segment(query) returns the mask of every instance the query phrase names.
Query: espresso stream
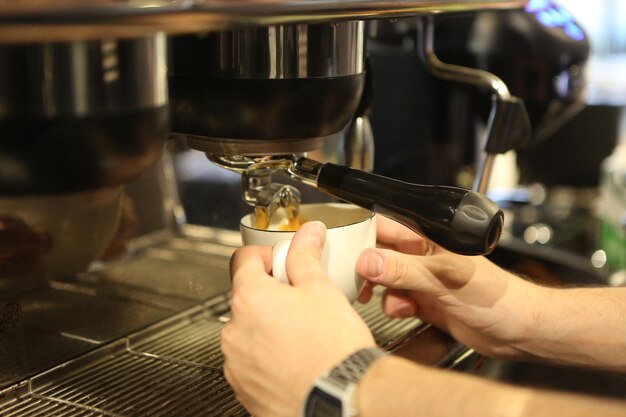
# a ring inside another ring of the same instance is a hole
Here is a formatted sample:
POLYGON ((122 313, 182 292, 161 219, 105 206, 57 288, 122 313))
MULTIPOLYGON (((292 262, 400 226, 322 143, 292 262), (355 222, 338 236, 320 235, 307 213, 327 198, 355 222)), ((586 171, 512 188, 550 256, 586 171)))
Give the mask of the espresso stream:
MULTIPOLYGON (((285 208, 287 213, 287 217, 279 224, 277 226, 275 230, 282 231, 296 231, 301 225, 307 221, 300 215, 294 217, 294 209, 285 208)), ((256 222, 255 227, 261 230, 267 230, 269 226, 270 220, 267 210, 263 207, 255 207, 255 218, 256 222)))

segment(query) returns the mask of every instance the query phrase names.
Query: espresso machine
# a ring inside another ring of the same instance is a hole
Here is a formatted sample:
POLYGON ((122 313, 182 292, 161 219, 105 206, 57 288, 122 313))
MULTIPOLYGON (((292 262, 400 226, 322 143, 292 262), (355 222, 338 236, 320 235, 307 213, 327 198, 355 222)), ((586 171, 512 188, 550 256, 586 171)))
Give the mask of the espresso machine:
MULTIPOLYGON (((193 415, 230 416, 247 415, 222 376, 218 333, 229 318, 229 257, 241 243, 237 232, 187 223, 178 193, 173 156, 180 144, 205 154, 207 163, 241 174, 241 196, 263 225, 280 208, 297 217, 302 188, 313 187, 337 198, 391 217, 451 251, 471 255, 490 253, 499 241, 503 224, 502 211, 485 196, 495 155, 525 146, 531 138, 528 111, 498 76, 483 69, 443 62, 436 54, 433 15, 524 8, 525 0, 349 1, 144 1, 45 2, 30 0, 0 6, 0 232, 0 275, 0 414, 9 416, 60 415, 193 415), (434 77, 485 92, 489 97, 484 137, 476 154, 476 181, 472 190, 443 185, 418 185, 370 173, 373 137, 369 119, 373 82, 366 55, 370 22, 409 17, 415 20, 421 58, 434 77), (346 165, 315 160, 308 155, 336 135, 345 135, 346 165), (122 236, 128 248, 109 254, 111 243, 122 236), (285 174, 296 182, 276 183, 274 174, 285 174), (129 241, 128 228, 139 230, 129 241)), ((355 306, 383 348, 433 366, 460 367, 473 353, 436 329, 416 319, 398 320, 382 316, 378 294, 370 304, 355 306)))

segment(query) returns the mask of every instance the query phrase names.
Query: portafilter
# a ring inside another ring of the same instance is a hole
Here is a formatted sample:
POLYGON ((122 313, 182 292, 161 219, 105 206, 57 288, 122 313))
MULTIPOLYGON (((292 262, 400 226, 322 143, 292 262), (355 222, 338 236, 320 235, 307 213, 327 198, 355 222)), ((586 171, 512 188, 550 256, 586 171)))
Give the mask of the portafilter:
POLYGON ((264 209, 297 205, 298 194, 284 187, 276 187, 272 196, 268 199, 263 192, 274 185, 269 180, 271 173, 280 170, 286 171, 295 179, 342 200, 381 214, 405 225, 424 237, 449 250, 463 255, 477 255, 490 253, 495 247, 500 237, 504 220, 502 210, 483 194, 456 187, 413 184, 331 163, 322 163, 312 160, 301 154, 254 157, 207 154, 210 160, 219 166, 242 174, 244 182, 244 198, 252 196, 247 202, 255 207, 264 209), (250 191, 260 184, 255 193, 250 191))

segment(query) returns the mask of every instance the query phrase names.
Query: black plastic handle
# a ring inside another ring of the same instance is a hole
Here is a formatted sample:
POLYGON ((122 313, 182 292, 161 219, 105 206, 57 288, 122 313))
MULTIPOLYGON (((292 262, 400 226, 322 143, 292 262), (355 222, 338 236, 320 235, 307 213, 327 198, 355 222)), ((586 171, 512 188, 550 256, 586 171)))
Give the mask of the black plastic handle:
POLYGON ((381 214, 399 222, 450 251, 466 255, 480 255, 490 253, 495 247, 500 237, 503 223, 503 214, 497 205, 482 194, 455 187, 420 185, 400 181, 334 164, 327 163, 322 166, 318 174, 317 185, 319 189, 338 198, 381 214))

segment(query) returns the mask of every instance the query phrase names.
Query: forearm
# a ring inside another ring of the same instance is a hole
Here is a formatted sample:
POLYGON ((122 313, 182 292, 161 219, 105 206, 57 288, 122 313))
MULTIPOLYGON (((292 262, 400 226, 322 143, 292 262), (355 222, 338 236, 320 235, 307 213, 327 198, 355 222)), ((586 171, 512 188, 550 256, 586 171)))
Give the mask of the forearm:
POLYGON ((619 371, 626 371, 626 288, 598 288, 554 289, 544 288, 541 302, 534 314, 535 327, 516 346, 519 351, 528 356, 565 364, 572 364, 619 371))
POLYGON ((460 374, 422 367, 406 360, 394 357, 387 357, 376 362, 364 376, 359 384, 356 394, 359 417, 386 417, 390 416, 405 417, 427 416, 432 417, 461 417, 465 416, 498 417, 552 417, 556 415, 563 417, 586 417, 590 415, 601 415, 605 417, 626 416, 626 404, 598 399, 518 388, 460 374))

